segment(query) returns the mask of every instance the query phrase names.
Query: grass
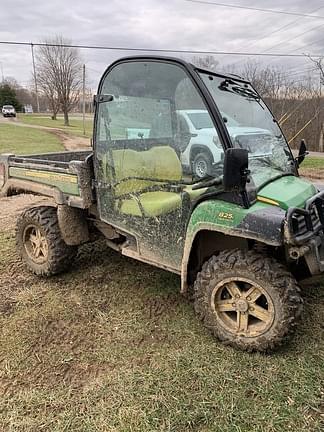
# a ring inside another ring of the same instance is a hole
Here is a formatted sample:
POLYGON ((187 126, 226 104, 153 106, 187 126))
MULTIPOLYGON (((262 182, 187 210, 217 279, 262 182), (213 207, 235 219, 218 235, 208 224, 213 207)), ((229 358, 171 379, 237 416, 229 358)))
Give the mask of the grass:
POLYGON ((320 158, 312 157, 307 156, 303 162, 302 162, 301 166, 302 170, 304 168, 324 168, 324 158, 320 158))
MULTIPOLYGON (((16 256, 13 230, 6 226, 6 232, 0 232, 0 430, 8 432, 61 431, 82 432, 156 432, 160 431, 183 432, 280 432, 284 431, 317 432, 323 430, 324 414, 324 338, 323 334, 324 298, 324 282, 304 289, 305 313, 294 339, 279 351, 271 355, 251 354, 237 351, 214 340, 196 318, 191 303, 179 294, 179 277, 123 257, 108 249, 100 242, 80 248, 80 253, 69 273, 48 279, 38 278, 27 271, 16 256)), ((62 150, 56 137, 47 132, 10 125, 0 125, 0 152, 7 151, 21 153, 62 150)))
POLYGON ((322 180, 323 180, 324 176, 324 158, 312 157, 306 157, 301 166, 299 170, 299 171, 301 175, 317 181, 322 180))
POLYGON ((13 232, 0 235, 0 309, 0 364, 0 430, 14 432, 43 430, 53 432, 70 431, 77 432, 108 431, 114 432, 195 431, 245 432, 323 431, 324 362, 323 337, 324 293, 323 286, 308 287, 305 291, 305 314, 295 338, 279 352, 271 355, 249 354, 233 350, 214 340, 196 319, 191 303, 179 295, 179 280, 176 276, 123 257, 99 244, 83 247, 70 273, 49 279, 37 278, 24 269, 15 256, 13 232))
POLYGON ((21 122, 31 125, 43 126, 47 127, 58 128, 63 131, 72 135, 83 137, 91 137, 93 130, 93 119, 86 119, 85 125, 86 135, 83 135, 83 122, 81 118, 77 119, 73 118, 73 114, 71 114, 70 121, 70 126, 64 126, 64 120, 62 116, 58 116, 57 120, 51 120, 50 115, 42 114, 38 115, 36 114, 32 115, 28 114, 19 114, 18 119, 21 122))
POLYGON ((63 151, 64 148, 59 139, 52 134, 45 131, 17 126, 9 124, 0 124, 0 154, 3 153, 26 154, 33 154, 47 152, 63 151))

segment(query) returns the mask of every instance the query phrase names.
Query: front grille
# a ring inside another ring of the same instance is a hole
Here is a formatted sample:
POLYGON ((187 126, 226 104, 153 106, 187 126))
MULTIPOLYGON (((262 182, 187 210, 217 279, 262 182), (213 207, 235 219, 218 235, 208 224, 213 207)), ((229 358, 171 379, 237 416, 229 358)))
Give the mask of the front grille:
POLYGON ((305 235, 307 232, 317 230, 320 226, 320 220, 318 214, 317 207, 313 206, 310 211, 310 213, 309 217, 306 216, 302 214, 294 214, 291 221, 292 223, 292 227, 294 234, 303 235, 305 235))
POLYGON ((307 201, 305 206, 303 209, 299 208, 289 208, 287 212, 287 219, 290 236, 289 241, 296 244, 301 244, 321 231, 324 231, 324 191, 321 191, 307 201))

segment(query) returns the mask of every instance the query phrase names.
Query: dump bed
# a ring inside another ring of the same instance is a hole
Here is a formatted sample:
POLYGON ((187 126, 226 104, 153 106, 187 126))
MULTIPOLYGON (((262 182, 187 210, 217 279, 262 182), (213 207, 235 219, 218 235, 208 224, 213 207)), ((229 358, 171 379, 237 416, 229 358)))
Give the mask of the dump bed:
POLYGON ((92 162, 92 151, 77 151, 69 152, 51 153, 27 156, 5 155, 0 155, 0 196, 5 196, 28 192, 52 197, 57 204, 66 204, 81 208, 88 208, 93 201, 92 190, 93 167, 92 162))

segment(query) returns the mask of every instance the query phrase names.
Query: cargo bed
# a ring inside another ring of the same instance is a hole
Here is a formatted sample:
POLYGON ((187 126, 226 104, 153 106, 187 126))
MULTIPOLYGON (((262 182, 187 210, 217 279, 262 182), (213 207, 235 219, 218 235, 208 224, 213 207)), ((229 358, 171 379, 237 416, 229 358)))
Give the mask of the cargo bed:
POLYGON ((24 192, 29 192, 49 196, 54 198, 57 204, 66 204, 81 208, 89 208, 93 200, 92 189, 93 168, 92 163, 92 151, 83 151, 52 153, 25 156, 7 155, 0 156, 0 167, 4 173, 4 178, 2 182, 0 176, 0 196, 6 196, 24 192))

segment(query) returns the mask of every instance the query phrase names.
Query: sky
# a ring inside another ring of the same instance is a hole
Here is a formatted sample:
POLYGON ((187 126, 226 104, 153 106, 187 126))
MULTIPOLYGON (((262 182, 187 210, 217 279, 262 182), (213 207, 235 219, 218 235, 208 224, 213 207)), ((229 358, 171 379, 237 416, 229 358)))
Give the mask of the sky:
MULTIPOLYGON (((183 0, 97 0, 93 2, 86 0, 71 1, 67 0, 16 0, 12 3, 5 0, 0 0, 0 41, 40 42, 59 34, 76 44, 143 48, 179 49, 208 51, 290 53, 324 55, 324 3, 319 0, 271 0, 240 0, 222 1, 227 4, 262 8, 290 12, 318 15, 323 18, 309 18, 229 8, 208 4, 194 3, 183 0)), ((27 86, 31 83, 32 66, 30 46, 12 46, 0 45, 0 72, 6 77, 14 77, 22 86, 27 86)), ((313 66, 307 58, 237 57, 226 55, 218 55, 219 69, 229 69, 233 63, 238 68, 247 60, 256 61, 265 65, 283 68, 298 79, 313 66)), ((133 53, 125 51, 108 51, 82 49, 80 54, 86 66, 88 85, 95 89, 104 70, 113 60, 133 53)), ((193 56, 180 54, 181 57, 191 60, 193 56)), ((180 56, 176 52, 172 56, 180 56)))

